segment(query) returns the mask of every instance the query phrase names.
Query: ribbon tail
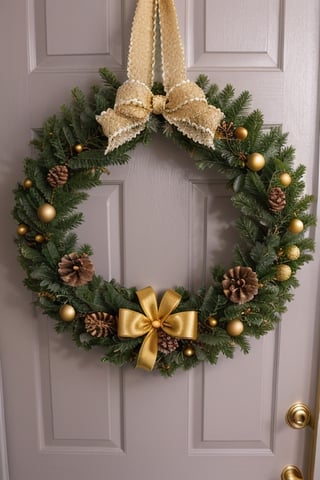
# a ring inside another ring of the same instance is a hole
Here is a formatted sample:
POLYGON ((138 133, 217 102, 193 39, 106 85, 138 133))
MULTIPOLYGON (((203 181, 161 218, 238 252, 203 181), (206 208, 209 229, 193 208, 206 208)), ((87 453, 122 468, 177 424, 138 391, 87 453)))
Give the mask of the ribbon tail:
POLYGON ((156 361, 158 350, 158 334, 156 329, 151 329, 145 337, 141 346, 138 356, 137 361, 136 368, 140 368, 149 371, 153 370, 156 361))

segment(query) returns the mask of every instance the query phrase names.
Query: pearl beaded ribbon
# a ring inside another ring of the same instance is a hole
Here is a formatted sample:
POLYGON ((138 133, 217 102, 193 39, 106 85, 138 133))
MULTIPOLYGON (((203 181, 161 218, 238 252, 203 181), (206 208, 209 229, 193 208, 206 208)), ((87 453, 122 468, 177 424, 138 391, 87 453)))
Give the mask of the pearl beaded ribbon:
POLYGON ((179 131, 194 141, 211 148, 215 148, 213 141, 216 129, 223 117, 221 110, 208 104, 204 92, 199 86, 187 79, 183 48, 179 30, 174 0, 138 0, 132 27, 128 59, 128 79, 117 91, 114 108, 103 112, 95 118, 102 126, 104 134, 108 137, 108 144, 106 154, 131 140, 144 130, 151 114, 160 114, 171 124, 177 127, 179 131), (154 80, 155 50, 157 15, 159 18, 164 91, 167 95, 153 95, 151 89, 154 80))

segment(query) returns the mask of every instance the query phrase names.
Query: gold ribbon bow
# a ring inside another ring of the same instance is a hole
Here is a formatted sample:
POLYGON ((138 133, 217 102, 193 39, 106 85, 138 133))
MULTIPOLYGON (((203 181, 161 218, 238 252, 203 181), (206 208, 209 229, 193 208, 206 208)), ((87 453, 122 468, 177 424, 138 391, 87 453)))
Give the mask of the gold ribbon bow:
POLYGON ((153 369, 156 360, 158 349, 158 332, 160 328, 167 334, 173 337, 196 340, 197 336, 197 326, 198 320, 196 311, 185 311, 172 314, 181 301, 181 296, 176 292, 172 290, 167 290, 164 294, 158 310, 156 295, 154 291, 150 286, 136 292, 144 314, 127 309, 119 309, 118 328, 118 336, 123 337, 136 338, 145 335, 144 339, 139 352, 137 362, 137 367, 150 371, 153 369))
POLYGON ((184 56, 175 7, 174 0, 138 0, 135 16, 133 21, 128 60, 128 79, 117 91, 114 109, 108 109, 95 118, 102 125, 104 133, 108 138, 108 146, 106 150, 106 154, 135 137, 144 130, 151 113, 160 114, 180 131, 194 141, 214 149, 213 141, 216 129, 223 117, 223 113, 217 108, 208 104, 203 90, 197 85, 187 79, 184 56), (163 81, 166 95, 153 95, 151 91, 154 75, 156 27, 157 11, 159 16, 163 70, 163 81))

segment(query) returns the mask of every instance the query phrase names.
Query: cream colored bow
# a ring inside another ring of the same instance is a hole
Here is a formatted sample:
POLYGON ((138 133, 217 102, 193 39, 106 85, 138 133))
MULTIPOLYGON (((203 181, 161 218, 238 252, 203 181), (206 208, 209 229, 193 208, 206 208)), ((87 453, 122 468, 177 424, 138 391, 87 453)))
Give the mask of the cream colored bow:
POLYGON ((187 79, 182 45, 177 20, 177 16, 173 0, 138 0, 132 28, 128 62, 128 80, 118 89, 114 109, 108 109, 95 118, 102 125, 104 133, 108 138, 108 146, 105 153, 110 152, 116 148, 134 138, 143 131, 149 119, 151 113, 162 116, 171 124, 177 127, 179 131, 194 141, 214 149, 213 141, 216 129, 223 117, 223 113, 217 108, 208 104, 203 90, 197 85, 187 79), (153 84, 157 11, 159 16, 163 69, 163 81, 166 95, 153 95, 150 88, 153 84))

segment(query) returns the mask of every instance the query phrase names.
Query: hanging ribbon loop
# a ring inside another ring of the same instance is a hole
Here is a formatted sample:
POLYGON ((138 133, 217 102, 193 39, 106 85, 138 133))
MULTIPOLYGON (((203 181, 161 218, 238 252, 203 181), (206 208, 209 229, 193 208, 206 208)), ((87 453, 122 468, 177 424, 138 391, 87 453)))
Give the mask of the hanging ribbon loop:
POLYGON ((119 337, 137 338, 143 336, 145 336, 138 355, 137 363, 137 367, 150 371, 152 370, 156 361, 158 350, 158 332, 161 328, 166 334, 177 338, 195 340, 197 337, 197 328, 198 320, 196 311, 185 311, 172 314, 179 304, 181 300, 181 296, 176 292, 172 290, 167 290, 163 296, 158 310, 156 295, 154 291, 150 286, 136 292, 144 314, 127 309, 119 309, 118 332, 119 337))
POLYGON ((223 118, 223 114, 220 109, 208 104, 203 90, 197 85, 187 79, 183 48, 179 31, 177 16, 173 0, 138 0, 137 6, 132 27, 128 63, 128 80, 118 89, 115 102, 114 108, 103 112, 96 117, 108 139, 106 154, 134 138, 145 129, 151 113, 162 116, 182 133, 194 141, 214 149, 213 141, 216 129, 223 118), (151 91, 154 73, 156 28, 157 12, 159 17, 163 74, 163 80, 166 96, 153 95, 151 91))

